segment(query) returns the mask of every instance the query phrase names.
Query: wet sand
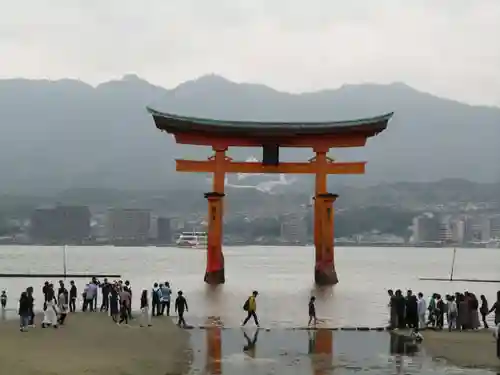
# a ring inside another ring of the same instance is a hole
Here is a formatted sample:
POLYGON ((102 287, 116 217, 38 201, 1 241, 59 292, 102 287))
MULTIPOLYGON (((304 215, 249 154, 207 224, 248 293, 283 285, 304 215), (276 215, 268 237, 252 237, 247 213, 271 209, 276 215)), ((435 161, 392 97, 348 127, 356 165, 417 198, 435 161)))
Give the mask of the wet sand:
POLYGON ((153 318, 153 327, 140 328, 136 318, 128 326, 118 326, 104 313, 78 313, 69 315, 65 326, 58 328, 32 328, 27 332, 20 332, 17 319, 0 322, 0 374, 33 375, 69 375, 92 374, 97 375, 170 374, 183 373, 188 370, 192 355, 189 346, 189 332, 178 328, 169 318, 153 318))
MULTIPOLYGON (((500 370, 500 360, 496 355, 496 343, 491 330, 485 330, 461 332, 435 331, 427 330, 422 332, 424 339, 422 345, 426 354, 437 359, 444 359, 449 363, 460 367, 477 368, 500 370)), ((409 331, 394 331, 395 334, 406 336, 409 335, 409 331)))

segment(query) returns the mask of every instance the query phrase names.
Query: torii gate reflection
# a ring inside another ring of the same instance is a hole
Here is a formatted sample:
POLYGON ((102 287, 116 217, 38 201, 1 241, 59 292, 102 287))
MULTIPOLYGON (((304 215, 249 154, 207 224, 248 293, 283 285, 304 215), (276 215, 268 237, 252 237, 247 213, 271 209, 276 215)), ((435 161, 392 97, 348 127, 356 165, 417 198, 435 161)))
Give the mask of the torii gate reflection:
POLYGON ((221 327, 214 326, 206 329, 206 343, 207 347, 206 354, 207 356, 206 361, 206 365, 207 373, 213 375, 218 375, 222 374, 222 367, 221 363, 222 351, 222 339, 221 335, 222 331, 221 327))
MULTIPOLYGON (((308 353, 311 358, 312 375, 327 375, 331 369, 333 354, 333 331, 326 329, 314 330, 308 331, 308 353)), ((206 328, 206 369, 208 374, 213 375, 222 375, 223 371, 221 359, 222 357, 222 328, 217 326, 206 328)), ((256 358, 256 353, 258 337, 260 330, 256 330, 252 337, 243 330, 245 342, 242 349, 245 354, 252 358, 256 358)))
POLYGON ((312 374, 317 375, 325 375, 331 373, 331 369, 333 356, 333 331, 326 329, 320 329, 315 331, 308 331, 309 337, 309 354, 311 358, 312 374))

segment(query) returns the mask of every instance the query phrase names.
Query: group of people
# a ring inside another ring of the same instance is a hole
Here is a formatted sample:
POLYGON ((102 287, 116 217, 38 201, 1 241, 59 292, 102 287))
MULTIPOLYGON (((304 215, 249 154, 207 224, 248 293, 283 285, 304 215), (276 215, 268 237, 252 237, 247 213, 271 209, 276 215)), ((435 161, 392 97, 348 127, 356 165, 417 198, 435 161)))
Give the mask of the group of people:
MULTIPOLYGON (((132 290, 129 281, 122 282, 121 280, 110 283, 105 278, 101 284, 95 277, 85 286, 82 296, 82 311, 96 312, 97 311, 109 313, 113 321, 119 325, 124 323, 128 325, 129 319, 133 319, 131 306, 132 298, 132 290), (101 289, 102 303, 98 311, 98 293, 101 289)), ((47 281, 41 289, 44 296, 44 318, 42 324, 43 328, 51 326, 55 328, 64 323, 68 312, 76 312, 77 290, 74 281, 70 281, 70 291, 66 289, 64 282, 60 280, 58 289, 56 294, 53 284, 47 281)), ((170 304, 172 292, 169 281, 161 284, 154 283, 150 298, 147 290, 143 290, 140 299, 140 327, 151 326, 151 317, 157 317, 165 315, 170 316, 170 304)), ((25 331, 29 326, 34 327, 34 305, 33 288, 29 287, 21 295, 19 302, 19 314, 21 322, 21 331, 25 331)), ((257 291, 253 291, 244 304, 243 309, 248 313, 241 326, 245 326, 252 317, 256 326, 260 326, 257 314, 257 291)), ((174 306, 175 311, 178 317, 177 322, 178 326, 186 327, 187 325, 183 314, 188 311, 188 305, 182 291, 178 291, 174 306)), ((317 323, 315 301, 315 297, 311 296, 308 304, 309 320, 308 325, 317 323)))
MULTIPOLYGON (((132 312, 132 289, 129 281, 116 280, 110 283, 105 277, 102 283, 94 277, 85 287, 82 296, 83 300, 82 307, 82 311, 89 311, 93 312, 97 311, 98 302, 98 291, 101 290, 102 302, 99 311, 109 313, 114 322, 118 324, 128 324, 129 320, 133 319, 132 312)), ((147 289, 142 290, 140 301, 140 327, 151 326, 151 316, 162 316, 165 314, 170 317, 171 299, 172 292, 169 281, 161 284, 154 283, 150 299, 147 289)), ((179 291, 175 303, 175 311, 178 315, 178 325, 187 326, 184 317, 184 312, 188 310, 187 301, 183 295, 183 291, 179 291)), ((74 289, 72 300, 76 300, 77 291, 73 281, 71 281, 72 289, 74 289)))
MULTIPOLYGON (((93 277, 85 286, 82 295, 82 311, 96 312, 97 311, 109 313, 113 321, 119 325, 128 323, 132 317, 132 289, 129 281, 120 280, 109 282, 106 278, 101 282, 93 277), (98 311, 98 301, 99 289, 102 298, 100 307, 98 311)), ((78 296, 78 291, 74 281, 70 281, 69 291, 65 286, 64 281, 60 280, 59 287, 56 292, 53 284, 47 281, 43 284, 42 291, 44 300, 42 328, 49 327, 57 328, 65 322, 68 312, 76 312, 78 296)), ((140 327, 151 326, 151 316, 157 316, 170 315, 170 303, 172 291, 168 281, 159 285, 155 283, 151 292, 151 299, 146 288, 142 291, 140 302, 140 327)), ((34 327, 35 311, 34 305, 33 288, 29 287, 20 295, 18 313, 20 317, 20 329, 23 333, 30 327, 34 327)), ((178 291, 174 307, 178 317, 177 325, 186 326, 184 315, 188 310, 187 301, 182 291, 178 291)), ((2 308, 5 309, 7 302, 7 296, 5 290, 0 296, 2 308)))
MULTIPOLYGON (((44 316, 41 324, 42 328, 50 327, 57 328, 65 323, 66 317, 69 309, 68 302, 68 295, 67 291, 64 287, 64 284, 60 280, 60 286, 56 293, 54 285, 46 281, 41 289, 44 296, 44 303, 43 308, 44 316)), ((34 291, 33 287, 28 287, 25 291, 21 293, 19 300, 19 305, 18 312, 20 319, 20 331, 25 332, 30 327, 35 327, 34 291)))
POLYGON ((411 290, 407 290, 406 297, 399 289, 394 292, 393 290, 388 290, 390 315, 389 320, 389 327, 392 329, 399 329, 408 328, 416 330, 423 329, 430 327, 437 329, 443 329, 445 325, 445 319, 449 331, 456 330, 476 330, 481 328, 481 320, 485 329, 489 328, 486 318, 489 314, 494 313, 494 318, 495 326, 500 325, 500 291, 497 292, 497 298, 495 303, 490 307, 485 296, 481 295, 479 299, 472 292, 456 293, 453 295, 447 295, 443 298, 440 294, 434 293, 427 302, 422 292, 415 296, 411 290))

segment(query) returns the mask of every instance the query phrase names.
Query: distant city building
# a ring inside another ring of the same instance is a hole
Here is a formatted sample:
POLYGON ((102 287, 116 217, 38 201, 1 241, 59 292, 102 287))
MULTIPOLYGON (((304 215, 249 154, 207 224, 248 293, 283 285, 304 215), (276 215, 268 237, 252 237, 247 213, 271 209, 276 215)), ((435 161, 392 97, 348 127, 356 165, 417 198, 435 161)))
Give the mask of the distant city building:
POLYGON ((156 215, 151 215, 150 220, 150 226, 149 233, 148 235, 149 239, 157 239, 158 235, 158 216, 156 215))
POLYGON ((488 218, 489 235, 490 235, 488 239, 500 239, 500 215, 496 215, 488 218))
POLYGON ((452 228, 450 218, 445 219, 439 223, 439 241, 442 243, 451 243, 452 241, 452 228))
POLYGON ((466 228, 467 224, 466 219, 462 218, 457 219, 450 222, 451 239, 451 243, 452 242, 456 244, 462 244, 465 242, 466 234, 466 228))
POLYGON ((436 242, 440 240, 440 224, 439 220, 434 216, 428 215, 424 215, 418 217, 414 219, 413 230, 413 242, 417 243, 428 242, 436 242))
POLYGON ((356 235, 356 242, 359 244, 377 244, 398 245, 404 245, 406 240, 402 237, 390 234, 378 233, 364 233, 366 234, 356 235))
POLYGON ((136 241, 147 241, 149 238, 151 223, 151 214, 150 210, 142 209, 111 209, 108 211, 107 228, 108 238, 113 241, 121 241, 125 240, 136 241))
POLYGON ((89 208, 84 206, 56 206, 56 207, 36 209, 31 215, 29 233, 31 241, 36 242, 71 244, 77 244, 85 241, 89 239, 91 235, 91 214, 89 208))
POLYGON ((281 226, 281 238, 284 242, 301 244, 305 244, 307 241, 307 224, 305 220, 303 215, 294 213, 292 214, 288 214, 283 216, 281 226))
POLYGON ((170 218, 162 217, 158 217, 157 222, 157 239, 159 243, 165 244, 169 244, 173 242, 172 233, 171 219, 170 218))
POLYGON ((489 224, 488 218, 480 216, 478 217, 466 217, 465 240, 466 243, 475 242, 479 242, 486 241, 490 239, 490 235, 489 224))

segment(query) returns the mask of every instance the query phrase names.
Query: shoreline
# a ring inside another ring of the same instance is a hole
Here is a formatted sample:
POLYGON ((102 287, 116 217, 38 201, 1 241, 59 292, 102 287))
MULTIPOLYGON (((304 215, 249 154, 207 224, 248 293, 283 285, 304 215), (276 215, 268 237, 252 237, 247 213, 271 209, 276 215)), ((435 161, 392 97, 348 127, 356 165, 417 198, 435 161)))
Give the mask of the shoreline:
MULTIPOLYGON (((424 340, 418 345, 423 349, 423 353, 437 360, 444 360, 449 364, 464 368, 477 368, 500 371, 500 360, 496 354, 496 341, 493 335, 493 331, 489 329, 483 329, 476 331, 467 331, 463 332, 457 331, 448 332, 447 330, 440 331, 430 330, 420 330, 424 340)), ((406 340, 414 342, 410 335, 410 330, 396 330, 391 333, 398 336, 406 340)))
MULTIPOLYGON (((41 315, 37 314, 37 326, 19 333, 18 320, 12 319, 0 322, 0 373, 7 373, 15 367, 17 375, 79 375, 83 373, 98 375, 112 375, 139 374, 143 375, 187 373, 191 371, 199 371, 211 364, 227 361, 241 351, 248 356, 239 331, 248 339, 253 335, 256 344, 257 331, 262 331, 258 346, 264 348, 257 361, 269 361, 289 368, 298 358, 302 358, 300 341, 307 339, 310 347, 306 353, 313 366, 318 358, 327 360, 329 368, 342 367, 350 363, 344 361, 361 360, 357 366, 362 366, 365 360, 363 356, 347 359, 336 353, 334 341, 336 337, 351 337, 377 345, 382 341, 390 346, 391 355, 413 355, 417 353, 413 348, 418 346, 423 361, 436 361, 432 366, 456 366, 464 369, 479 368, 499 371, 500 361, 496 359, 496 343, 490 331, 462 332, 423 331, 424 342, 411 348, 401 342, 396 345, 392 338, 400 338, 405 342, 411 341, 408 330, 392 331, 355 327, 325 328, 320 327, 264 328, 257 329, 252 326, 246 329, 208 324, 181 329, 175 326, 175 320, 167 317, 152 320, 152 327, 139 327, 138 317, 127 325, 117 326, 108 315, 99 313, 76 313, 69 314, 65 325, 57 329, 40 327, 41 315), (293 338, 294 342, 278 349, 266 340, 278 342, 284 337, 293 338), (226 349, 222 350, 222 341, 226 342, 226 349), (342 331, 337 336, 332 331, 342 331), (300 338, 298 346, 296 338, 300 338)), ((381 353, 388 349, 375 349, 375 353, 381 353)), ((250 366, 242 372, 249 375, 250 366)))
POLYGON ((164 373, 183 373, 189 368, 192 355, 190 351, 189 333, 177 327, 170 318, 154 320, 152 327, 139 327, 137 318, 128 325, 119 326, 111 321, 110 317, 104 314, 87 314, 77 313, 68 315, 66 324, 56 329, 39 327, 41 318, 38 313, 36 320, 37 326, 24 332, 19 331, 18 320, 13 319, 0 322, 0 374, 8 374, 15 368, 16 375, 45 375, 54 374, 77 375, 88 373, 99 375, 116 375, 140 373, 146 375, 164 373))
MULTIPOLYGON (((371 327, 367 326, 349 326, 333 327, 317 325, 316 327, 312 326, 272 326, 266 327, 261 326, 259 330, 272 331, 316 331, 320 330, 325 331, 348 331, 352 332, 356 331, 361 332, 392 332, 388 327, 376 326, 371 327)), ((241 326, 225 325, 217 323, 217 319, 213 317, 208 317, 206 320, 207 323, 201 324, 188 324, 185 330, 197 329, 202 330, 208 330, 215 327, 224 330, 241 328, 241 326)), ((7 322, 17 322, 19 318, 17 310, 10 309, 2 311, 2 319, 0 319, 0 327, 7 322)), ((68 318, 81 315, 96 315, 105 316, 109 319, 111 319, 107 312, 102 312, 98 311, 94 312, 89 312, 78 311, 68 314, 68 318)), ((166 315, 158 317, 152 317, 152 322, 160 321, 163 319, 169 319, 173 322, 175 322, 177 318, 177 314, 172 314, 169 316, 166 315)), ((140 310, 132 310, 133 320, 137 320, 140 315, 140 310)), ((37 312, 35 321, 39 321, 43 319, 43 313, 37 312)))
MULTIPOLYGON (((147 247, 170 248, 185 248, 177 246, 175 243, 166 244, 156 243, 114 243, 100 242, 92 243, 70 244, 56 244, 8 242, 0 242, 0 247, 16 246, 31 247, 61 247, 65 246, 74 247, 116 247, 120 248, 125 247, 147 247)), ((430 244, 417 244, 395 243, 356 243, 336 242, 335 247, 359 247, 364 248, 368 247, 377 248, 421 248, 444 249, 451 249, 455 248, 460 249, 500 249, 499 247, 489 247, 485 245, 458 245, 448 244, 444 245, 430 244)), ((275 243, 268 244, 250 243, 245 244, 235 243, 222 244, 227 247, 245 247, 250 246, 273 247, 313 247, 313 244, 275 243)), ((198 250, 205 250, 204 247, 198 250)))

